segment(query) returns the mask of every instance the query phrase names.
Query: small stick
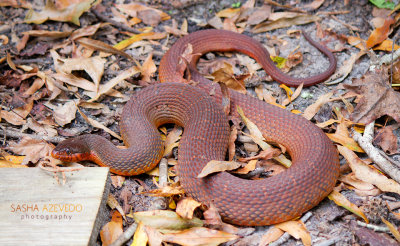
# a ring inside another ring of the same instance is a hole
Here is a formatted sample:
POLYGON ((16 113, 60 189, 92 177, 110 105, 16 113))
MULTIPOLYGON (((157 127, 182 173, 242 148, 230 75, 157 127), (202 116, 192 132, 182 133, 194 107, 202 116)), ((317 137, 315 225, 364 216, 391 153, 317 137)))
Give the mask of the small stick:
POLYGON ((342 239, 339 237, 335 237, 330 239, 329 239, 325 241, 315 244, 315 246, 329 246, 337 243, 342 239))
POLYGON ((115 240, 110 246, 120 246, 122 245, 131 238, 134 234, 136 230, 138 224, 136 222, 134 223, 128 227, 126 231, 115 240))
POLYGON ((357 221, 357 224, 364 227, 371 229, 375 231, 382 232, 390 232, 390 230, 386 227, 379 226, 371 224, 366 224, 366 223, 361 221, 357 221))
POLYGON ((373 139, 375 121, 370 122, 365 128, 364 135, 362 135, 354 130, 353 134, 353 138, 367 154, 373 161, 376 164, 388 175, 394 180, 400 184, 400 170, 395 167, 385 158, 379 153, 378 149, 374 147, 372 143, 373 139))
POLYGON ((0 135, 5 137, 4 138, 8 137, 7 136, 12 138, 19 139, 23 137, 29 137, 33 139, 39 140, 43 140, 54 143, 58 143, 66 139, 62 137, 51 137, 49 136, 32 134, 22 133, 8 128, 6 128, 2 130, 4 131, 0 131, 0 135))

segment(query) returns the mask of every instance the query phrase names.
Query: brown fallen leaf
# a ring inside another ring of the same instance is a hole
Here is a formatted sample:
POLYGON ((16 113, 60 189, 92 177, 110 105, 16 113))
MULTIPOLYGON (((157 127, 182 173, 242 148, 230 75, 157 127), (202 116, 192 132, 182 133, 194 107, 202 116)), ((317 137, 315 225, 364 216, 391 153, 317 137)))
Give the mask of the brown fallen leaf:
POLYGON ((103 245, 111 245, 123 232, 123 222, 121 214, 117 211, 114 211, 111 221, 104 225, 101 230, 100 233, 100 237, 103 245))
POLYGON ((32 9, 30 9, 25 18, 25 23, 32 23, 39 24, 43 23, 48 20, 51 20, 65 22, 71 22, 79 26, 80 24, 79 17, 85 12, 90 9, 93 3, 99 3, 95 0, 88 0, 86 1, 82 1, 78 3, 72 4, 67 7, 63 9, 58 8, 55 6, 53 1, 46 1, 46 5, 42 11, 37 12, 32 9))
POLYGON ((203 178, 213 173, 227 171, 236 169, 242 166, 242 164, 237 162, 231 161, 224 161, 210 160, 202 170, 197 176, 197 178, 203 178))
POLYGON ((227 87, 242 93, 245 94, 247 93, 244 82, 244 79, 248 77, 250 75, 243 75, 239 77, 235 76, 234 73, 232 65, 228 63, 224 62, 224 66, 220 69, 219 69, 212 73, 213 78, 215 79, 213 81, 217 83, 221 82, 227 85, 227 87))
POLYGON ((88 38, 83 37, 75 40, 78 42, 89 49, 91 49, 113 54, 117 54, 127 58, 127 59, 135 61, 135 59, 131 56, 125 52, 118 49, 101 41, 96 40, 88 38))
MULTIPOLYGON (((272 21, 268 21, 264 23, 261 23, 255 26, 252 30, 253 33, 258 33, 265 32, 281 28, 289 27, 295 25, 303 25, 308 23, 320 21, 320 17, 313 15, 299 14, 294 17, 282 18, 272 21)), ((270 18, 268 19, 271 19, 271 15, 270 18)))
POLYGON ((384 192, 392 192, 400 194, 400 185, 393 180, 388 178, 384 175, 377 171, 377 170, 370 167, 366 164, 352 151, 345 147, 341 146, 337 146, 340 153, 348 162, 350 167, 353 171, 355 175, 358 179, 374 185, 384 192))
POLYGON ((325 0, 315 0, 310 3, 303 6, 306 9, 313 10, 317 9, 323 4, 325 0))
POLYGON ((370 35, 366 43, 367 47, 367 48, 371 48, 376 45, 381 43, 382 42, 388 37, 390 30, 391 25, 396 21, 391 17, 387 17, 382 25, 382 26, 377 27, 370 35))
POLYGON ((289 233, 292 236, 297 239, 301 239, 302 243, 306 246, 311 246, 311 236, 304 224, 303 222, 299 221, 288 221, 286 222, 285 222, 274 225, 274 227, 278 228, 284 231, 289 233))
MULTIPOLYGON (((150 10, 156 13, 161 19, 163 21, 170 19, 170 16, 160 10, 143 5, 145 4, 135 3, 131 3, 129 4, 115 4, 115 7, 120 10, 120 11, 125 13, 132 17, 138 17, 139 12, 144 11, 148 11, 150 10)), ((150 20, 149 20, 150 22, 152 21, 150 20)))
POLYGON ((50 156, 51 151, 53 150, 54 146, 42 140, 38 140, 27 137, 23 137, 19 142, 20 143, 10 143, 10 146, 7 148, 12 151, 16 154, 22 155, 26 155, 22 163, 20 164, 25 165, 29 163, 29 162, 36 163, 41 159, 50 156))
POLYGON ((269 245, 269 243, 271 243, 279 239, 284 233, 282 230, 274 226, 268 229, 268 230, 262 237, 259 244, 260 246, 263 245, 269 245))
POLYGON ((179 146, 179 141, 183 132, 183 131, 182 127, 176 126, 168 133, 168 134, 165 141, 164 146, 165 144, 164 157, 171 157, 172 155, 172 151, 174 148, 179 146))
POLYGON ((192 198, 184 198, 178 202, 176 209, 176 213, 183 218, 188 219, 192 219, 194 210, 202 204, 198 202, 192 198))
POLYGON ((241 174, 245 174, 249 173, 249 172, 254 170, 256 167, 257 161, 259 160, 250 160, 244 167, 237 169, 239 170, 234 171, 234 173, 241 174))
POLYGON ((351 121, 367 124, 380 117, 386 115, 393 117, 393 119, 400 123, 400 93, 394 91, 389 82, 388 75, 384 70, 379 72, 367 72, 362 78, 353 80, 351 85, 344 85, 344 87, 358 94, 360 99, 351 117, 351 121))
POLYGON ((154 54, 150 53, 146 59, 141 67, 141 72, 142 80, 145 82, 149 83, 151 82, 151 78, 155 75, 154 74, 157 70, 157 68, 152 58, 154 54))
POLYGON ((255 25, 260 23, 268 19, 271 13, 271 6, 269 5, 264 5, 261 7, 256 7, 249 17, 247 21, 247 24, 250 25, 255 25))
POLYGON ((397 137, 394 132, 396 129, 400 127, 400 124, 393 124, 395 125, 386 126, 378 131, 378 132, 374 140, 374 144, 380 146, 384 152, 385 151, 388 154, 392 155, 398 153, 399 149, 398 151, 397 137))
POLYGON ((22 125, 26 124, 26 120, 19 115, 12 111, 10 111, 0 110, 0 119, 4 119, 5 120, 9 123, 13 125, 19 126, 17 125, 22 125))
POLYGON ((240 237, 226 232, 220 231, 215 230, 202 227, 195 227, 176 233, 170 233, 164 234, 163 239, 164 242, 176 243, 181 245, 190 246, 203 246, 201 245, 216 246, 222 243, 237 239, 240 237))
POLYGON ((334 93, 330 92, 328 93, 323 95, 318 98, 316 102, 306 108, 303 114, 303 117, 309 120, 311 120, 319 110, 325 103, 329 102, 333 94, 334 93))

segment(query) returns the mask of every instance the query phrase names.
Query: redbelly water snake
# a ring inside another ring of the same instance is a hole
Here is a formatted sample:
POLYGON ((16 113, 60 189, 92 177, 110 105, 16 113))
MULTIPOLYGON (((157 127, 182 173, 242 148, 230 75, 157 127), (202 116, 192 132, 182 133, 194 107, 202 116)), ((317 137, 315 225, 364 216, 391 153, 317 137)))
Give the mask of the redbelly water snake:
MULTIPOLYGON (((293 161, 292 167, 282 173, 263 180, 245 180, 224 172, 201 179, 195 178, 209 160, 224 160, 228 143, 229 131, 228 121, 221 108, 221 94, 219 86, 213 84, 193 69, 190 78, 198 83, 196 87, 181 83, 164 83, 150 86, 134 94, 124 108, 120 124, 121 134, 128 149, 117 149, 112 143, 97 135, 84 135, 63 141, 54 149, 52 156, 67 161, 91 160, 102 166, 109 166, 112 172, 124 175, 133 175, 145 172, 153 168, 163 155, 163 143, 156 127, 166 123, 173 123, 183 126, 185 130, 180 143, 178 157, 178 172, 182 186, 189 195, 206 204, 213 203, 225 221, 241 225, 266 225, 282 222, 299 216, 316 205, 329 194, 336 182, 339 172, 338 154, 332 143, 320 129, 302 117, 254 98, 234 91, 230 91, 232 114, 237 116, 237 105, 242 108, 246 116, 257 125, 267 139, 281 144, 286 147, 293 161), (212 91, 213 97, 208 96, 212 91)), ((305 35, 306 39, 328 57, 330 64, 326 72, 307 78, 293 78, 286 75, 276 68, 267 51, 260 43, 247 36, 226 31, 216 30, 205 30, 193 33, 178 40, 162 58, 159 69, 159 78, 161 82, 184 82, 183 75, 178 69, 180 58, 189 43, 193 46, 193 54, 214 51, 238 51, 255 58, 276 81, 292 86, 297 86, 302 82, 306 87, 326 80, 336 69, 336 60, 332 53, 305 35)), ((192 59, 192 65, 196 65, 199 55, 192 59)))

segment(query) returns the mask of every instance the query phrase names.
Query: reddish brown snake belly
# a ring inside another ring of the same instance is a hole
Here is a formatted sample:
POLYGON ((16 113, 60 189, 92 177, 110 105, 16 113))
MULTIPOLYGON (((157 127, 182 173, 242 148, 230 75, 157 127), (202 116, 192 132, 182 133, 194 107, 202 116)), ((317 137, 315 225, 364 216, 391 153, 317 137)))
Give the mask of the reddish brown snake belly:
MULTIPOLYGON (((191 79, 199 83, 196 87, 180 83, 166 83, 150 86, 134 94, 124 108, 120 124, 121 134, 128 149, 118 149, 112 143, 97 135, 86 135, 66 140, 58 145, 52 155, 66 161, 91 160, 102 166, 109 166, 112 172, 124 175, 133 175, 145 172, 153 168, 163 155, 163 144, 157 127, 166 123, 173 123, 183 126, 185 130, 180 142, 177 168, 181 183, 185 191, 194 198, 206 204, 213 203, 225 221, 240 225, 265 225, 277 223, 295 218, 316 205, 330 193, 336 182, 339 172, 338 154, 332 143, 320 129, 302 117, 249 96, 230 90, 232 114, 237 116, 236 107, 240 106, 247 117, 257 125, 267 139, 284 145, 292 159, 292 167, 278 175, 262 180, 245 180, 224 172, 201 179, 196 177, 209 160, 224 160, 228 143, 229 131, 228 121, 220 107, 221 97, 220 88, 201 76, 197 71, 191 70, 191 79), (212 90, 216 94, 212 97, 208 96, 212 90)), ((299 79, 290 77, 279 71, 270 59, 267 51, 255 40, 244 35, 218 30, 206 30, 193 33, 178 40, 163 57, 159 69, 160 82, 183 82, 182 73, 177 70, 180 57, 189 42, 193 48, 193 54, 199 53, 203 54, 210 51, 237 51, 242 52, 256 59, 275 80, 288 85, 297 86, 301 83, 308 86, 318 83, 328 78, 335 71, 336 61, 332 53, 306 36, 307 40, 329 57, 330 65, 326 71, 313 77, 299 79)), ((197 62, 198 57, 193 59, 192 64, 197 62)))

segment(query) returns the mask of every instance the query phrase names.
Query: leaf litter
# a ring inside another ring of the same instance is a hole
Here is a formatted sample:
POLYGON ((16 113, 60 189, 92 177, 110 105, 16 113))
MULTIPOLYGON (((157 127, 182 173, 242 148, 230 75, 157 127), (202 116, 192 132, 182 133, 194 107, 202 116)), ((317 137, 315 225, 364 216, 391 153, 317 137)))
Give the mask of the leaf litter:
MULTIPOLYGON (((160 6, 135 3, 114 5, 111 9, 112 19, 124 24, 89 22, 86 15, 92 7, 104 7, 109 3, 93 1, 71 1, 49 2, 40 8, 26 10, 21 18, 31 27, 33 23, 40 26, 39 30, 13 29, 11 35, 2 31, 0 46, 8 52, 0 52, 0 65, 4 71, 0 74, 0 90, 2 101, 0 112, 0 129, 14 129, 21 132, 53 136, 65 132, 63 128, 70 127, 72 132, 79 133, 88 128, 80 126, 84 120, 104 134, 119 139, 116 121, 130 93, 127 89, 145 86, 156 82, 159 59, 176 39, 209 23, 212 27, 239 32, 250 31, 251 36, 261 32, 260 40, 269 49, 284 71, 295 76, 315 61, 313 53, 300 47, 287 47, 290 43, 298 41, 290 38, 299 34, 297 28, 311 22, 318 22, 318 28, 328 34, 322 42, 331 48, 333 43, 342 42, 336 54, 339 58, 344 51, 350 58, 344 61, 339 59, 337 72, 328 83, 334 86, 314 90, 300 87, 296 89, 263 82, 270 80, 257 63, 243 55, 227 53, 213 61, 201 58, 206 74, 212 74, 216 81, 247 94, 254 94, 261 100, 302 115, 322 128, 335 143, 351 168, 349 172, 343 173, 339 181, 347 185, 339 184, 330 196, 331 200, 350 211, 365 221, 366 217, 356 201, 361 196, 379 196, 399 192, 399 184, 388 178, 377 168, 367 164, 361 159, 366 157, 359 145, 352 138, 352 131, 363 131, 363 125, 375 120, 377 135, 373 142, 389 155, 398 156, 398 131, 400 98, 397 85, 390 83, 390 66, 364 73, 357 71, 361 78, 350 80, 356 77, 354 72, 367 55, 374 59, 379 59, 369 49, 391 52, 393 47, 395 24, 398 19, 397 12, 383 11, 367 3, 370 15, 365 15, 372 23, 368 34, 354 31, 360 29, 358 24, 343 22, 344 16, 336 4, 329 8, 326 1, 316 0, 311 2, 283 5, 271 0, 261 4, 250 0, 237 7, 221 7, 207 18, 190 16, 185 18, 173 11, 166 11, 160 6), (247 88, 252 80, 264 81, 251 90, 247 88), (325 110, 329 112, 323 122, 318 122, 318 115, 325 110), (46 21, 63 22, 62 28, 55 31, 53 23, 46 21), (16 95, 24 100, 23 106, 14 107, 17 103, 16 95), (40 63, 51 57, 54 62, 50 66, 40 63), (274 34, 269 40, 265 40, 265 33, 272 30, 274 34), (303 93, 308 94, 313 100, 303 98, 303 93), (282 35, 282 27, 291 29, 282 35), (111 114, 109 108, 115 109, 119 113, 111 114), (338 26, 327 24, 329 19, 338 26)), ((171 204, 178 202, 177 212, 184 217, 193 218, 197 227, 187 229, 178 226, 188 223, 172 211, 151 211, 142 219, 134 215, 137 220, 155 220, 149 224, 139 224, 133 240, 138 245, 147 240, 156 240, 187 245, 216 245, 231 240, 245 240, 246 236, 239 239, 237 230, 223 223, 217 211, 208 210, 203 214, 210 227, 204 227, 195 210, 204 210, 203 205, 184 197, 171 167, 169 186, 161 187, 152 193, 167 198, 171 204), (159 233, 157 225, 168 222, 175 231, 159 233)), ((284 147, 270 148, 255 126, 242 114, 243 127, 233 118, 229 161, 223 164, 236 167, 234 172, 244 174, 252 173, 263 165, 274 171, 279 162, 291 166, 284 147), (243 142, 244 136, 251 140, 243 142), (249 162, 239 164, 237 160, 249 162)), ((17 136, 18 142, 6 138, 8 152, 21 156, 20 161, 14 162, 8 157, 0 160, 1 167, 33 165, 45 159, 54 146, 46 141, 17 136)), ((289 221, 264 233, 262 244, 280 240, 283 233, 278 227, 308 245, 322 239, 314 237, 316 229, 309 222, 289 221)), ((102 228, 101 243, 108 245, 123 232, 122 215, 115 211, 110 222, 102 228)), ((172 131, 167 138, 167 156, 174 158, 181 133, 172 131)), ((388 226, 397 240, 399 220, 382 218, 381 226, 388 226)), ((0 1, 0 8, 8 5, 12 8, 31 7, 24 1, 0 1)), ((180 69, 184 73, 187 64, 197 55, 188 49, 180 69)), ((137 195, 126 190, 118 195, 125 205, 137 195)), ((344 234, 343 245, 358 239, 344 234)), ((210 164, 212 170, 225 171, 232 168, 222 168, 217 164, 210 164)), ((397 67, 393 66, 393 82, 398 76, 397 67)), ((340 217, 338 224, 343 226, 348 222, 340 217)), ((133 181, 128 177, 122 187, 129 185, 133 181)), ((7 30, 8 21, 1 19, 7 30)), ((114 208, 121 207, 116 199, 114 208)), ((114 178, 115 185, 120 186, 118 179, 114 178)), ((127 222, 132 223, 131 218, 127 215, 127 222)), ((344 1, 345 9, 349 3, 344 1)))

